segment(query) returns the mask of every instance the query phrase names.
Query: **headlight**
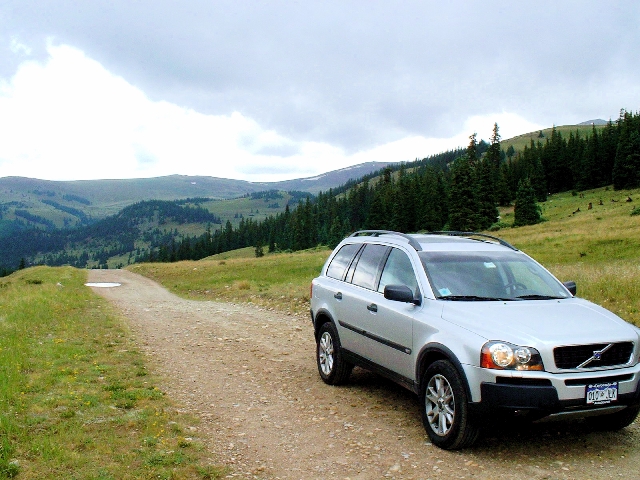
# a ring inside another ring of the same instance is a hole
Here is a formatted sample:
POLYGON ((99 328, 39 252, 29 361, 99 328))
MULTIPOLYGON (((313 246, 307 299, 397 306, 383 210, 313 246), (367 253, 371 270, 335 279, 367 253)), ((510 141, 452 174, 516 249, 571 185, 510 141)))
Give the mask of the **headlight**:
POLYGON ((505 342, 493 341, 485 344, 482 349, 481 354, 481 367, 492 369, 521 370, 535 370, 540 371, 544 370, 543 364, 539 353, 536 349, 529 347, 518 346, 505 342))

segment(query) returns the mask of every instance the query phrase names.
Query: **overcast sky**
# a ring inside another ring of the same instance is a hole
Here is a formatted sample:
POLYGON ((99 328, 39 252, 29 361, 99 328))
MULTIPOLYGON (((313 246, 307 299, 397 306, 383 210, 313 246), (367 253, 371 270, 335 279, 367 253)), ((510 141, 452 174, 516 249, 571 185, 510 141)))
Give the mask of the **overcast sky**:
POLYGON ((466 145, 472 132, 487 140, 496 121, 503 139, 553 125, 573 124, 597 118, 616 120, 621 108, 637 112, 640 101, 640 1, 389 1, 107 0, 2 0, 0 7, 0 177, 13 175, 55 180, 148 177, 175 174, 212 176, 257 181, 273 181, 308 176, 368 161, 407 161, 466 145))

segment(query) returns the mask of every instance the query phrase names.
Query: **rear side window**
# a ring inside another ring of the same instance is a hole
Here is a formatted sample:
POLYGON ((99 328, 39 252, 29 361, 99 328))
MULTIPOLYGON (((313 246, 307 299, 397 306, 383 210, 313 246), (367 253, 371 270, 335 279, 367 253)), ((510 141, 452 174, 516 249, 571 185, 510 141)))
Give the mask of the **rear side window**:
POLYGON ((371 244, 367 244, 359 259, 353 276, 352 283, 368 289, 375 290, 378 279, 380 268, 386 257, 389 247, 381 245, 371 244))
POLYGON ((343 279, 347 268, 348 268, 354 256, 362 245, 360 244, 345 244, 333 258, 327 270, 326 275, 329 277, 341 280, 343 279))

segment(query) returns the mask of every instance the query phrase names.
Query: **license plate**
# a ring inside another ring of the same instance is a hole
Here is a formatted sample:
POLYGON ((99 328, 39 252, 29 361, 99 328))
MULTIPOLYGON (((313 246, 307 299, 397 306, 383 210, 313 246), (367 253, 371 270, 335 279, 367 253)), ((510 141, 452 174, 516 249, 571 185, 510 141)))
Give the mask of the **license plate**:
POLYGON ((587 385, 586 390, 586 404, 601 405, 617 401, 618 391, 618 382, 587 385))

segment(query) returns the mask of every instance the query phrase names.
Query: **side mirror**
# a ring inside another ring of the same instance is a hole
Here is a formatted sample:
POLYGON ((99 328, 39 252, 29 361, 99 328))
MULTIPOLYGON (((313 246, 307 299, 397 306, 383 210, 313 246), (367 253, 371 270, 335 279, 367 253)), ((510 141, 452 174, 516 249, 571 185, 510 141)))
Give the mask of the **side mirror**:
POLYGON ((384 297, 389 300, 402 302, 407 303, 411 303, 415 305, 420 305, 421 303, 420 299, 415 297, 412 291, 408 286, 402 285, 386 285, 384 289, 384 297))
POLYGON ((573 296, 575 296, 577 292, 577 287, 575 281, 565 281, 567 282, 563 282, 563 284, 570 292, 573 296))

